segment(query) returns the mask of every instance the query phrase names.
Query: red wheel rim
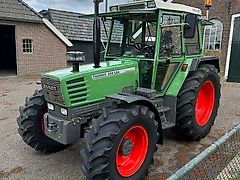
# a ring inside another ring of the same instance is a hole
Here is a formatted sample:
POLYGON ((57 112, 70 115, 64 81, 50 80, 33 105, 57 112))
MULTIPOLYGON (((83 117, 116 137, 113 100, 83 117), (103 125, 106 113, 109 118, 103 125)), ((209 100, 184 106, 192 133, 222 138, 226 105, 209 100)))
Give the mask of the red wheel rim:
POLYGON ((148 135, 145 129, 141 126, 134 126, 126 132, 121 141, 118 147, 116 158, 116 163, 117 169, 120 175, 124 177, 129 177, 136 173, 144 162, 148 149, 148 135), (122 146, 124 142, 129 141, 133 144, 131 150, 128 155, 124 155, 123 153, 122 146))
POLYGON ((215 89, 213 83, 210 81, 206 81, 202 86, 199 92, 196 103, 195 111, 195 115, 197 123, 199 126, 203 126, 206 125, 209 120, 213 110, 215 99, 215 89))

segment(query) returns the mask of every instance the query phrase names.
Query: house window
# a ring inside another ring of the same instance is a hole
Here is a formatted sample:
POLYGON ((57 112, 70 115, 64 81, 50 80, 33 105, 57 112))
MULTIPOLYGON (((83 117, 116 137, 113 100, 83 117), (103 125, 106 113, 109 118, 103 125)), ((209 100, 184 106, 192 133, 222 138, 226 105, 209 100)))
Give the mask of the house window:
POLYGON ((207 50, 221 50, 222 38, 223 28, 223 24, 220 20, 214 19, 210 21, 214 25, 209 25, 205 27, 204 32, 204 49, 207 50))
POLYGON ((23 53, 33 53, 33 41, 30 39, 23 39, 23 53))

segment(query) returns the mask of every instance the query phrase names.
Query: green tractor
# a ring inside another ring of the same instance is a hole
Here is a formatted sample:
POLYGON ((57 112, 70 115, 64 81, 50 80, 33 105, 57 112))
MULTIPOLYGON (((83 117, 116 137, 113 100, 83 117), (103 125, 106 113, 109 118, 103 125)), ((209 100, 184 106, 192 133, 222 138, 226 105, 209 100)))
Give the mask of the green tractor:
POLYGON ((200 9, 178 4, 166 2, 160 0, 140 1, 110 7, 110 12, 99 14, 99 5, 102 0, 94 0, 95 5, 94 28, 94 64, 80 65, 85 59, 84 54, 80 52, 68 53, 67 58, 72 67, 45 73, 41 77, 42 90, 36 90, 32 96, 26 99, 25 105, 20 108, 20 115, 17 120, 19 127, 18 131, 25 143, 38 151, 47 153, 56 152, 65 148, 84 137, 85 145, 80 153, 82 160, 82 170, 88 179, 131 179, 135 180, 144 178, 147 174, 149 166, 153 163, 154 153, 157 149, 157 144, 163 144, 163 130, 170 128, 181 138, 199 141, 209 133, 217 115, 220 97, 219 62, 218 58, 204 56, 202 31, 204 22, 202 18, 200 9), (100 62, 101 39, 100 26, 100 20, 111 22, 101 24, 108 24, 107 43, 103 62, 100 62))

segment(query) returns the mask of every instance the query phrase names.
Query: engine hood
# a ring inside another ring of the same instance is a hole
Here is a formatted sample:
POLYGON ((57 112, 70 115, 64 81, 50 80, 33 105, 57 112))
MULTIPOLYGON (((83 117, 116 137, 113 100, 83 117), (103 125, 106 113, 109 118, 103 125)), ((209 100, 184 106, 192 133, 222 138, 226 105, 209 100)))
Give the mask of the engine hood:
POLYGON ((128 60, 113 60, 115 61, 111 61, 101 62, 100 65, 102 67, 98 68, 93 68, 94 64, 81 65, 80 67, 80 71, 78 72, 72 72, 72 67, 70 67, 54 71, 46 72, 41 75, 44 76, 45 76, 61 80, 61 79, 73 77, 81 75, 82 76, 84 76, 86 74, 95 74, 99 72, 105 72, 111 69, 112 70, 116 70, 123 67, 135 67, 137 64, 137 62, 128 60))
POLYGON ((85 65, 80 66, 80 72, 72 72, 72 67, 60 70, 53 71, 42 74, 42 85, 45 95, 46 100, 66 107, 74 107, 92 103, 104 100, 106 96, 112 95, 116 93, 122 92, 123 88, 131 86, 136 89, 139 83, 139 76, 138 61, 117 60, 113 61, 102 62, 100 68, 94 68, 93 64, 85 65))

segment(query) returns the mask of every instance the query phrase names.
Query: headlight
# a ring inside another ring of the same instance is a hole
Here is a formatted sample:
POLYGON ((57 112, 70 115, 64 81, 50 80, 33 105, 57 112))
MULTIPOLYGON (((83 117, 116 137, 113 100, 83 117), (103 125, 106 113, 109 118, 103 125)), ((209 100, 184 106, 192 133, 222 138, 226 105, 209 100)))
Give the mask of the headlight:
POLYGON ((66 117, 68 114, 68 110, 64 108, 61 108, 60 110, 61 114, 65 115, 66 117))
POLYGON ((49 103, 47 103, 47 105, 48 109, 54 111, 54 105, 49 103))

